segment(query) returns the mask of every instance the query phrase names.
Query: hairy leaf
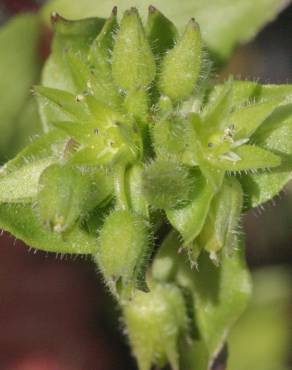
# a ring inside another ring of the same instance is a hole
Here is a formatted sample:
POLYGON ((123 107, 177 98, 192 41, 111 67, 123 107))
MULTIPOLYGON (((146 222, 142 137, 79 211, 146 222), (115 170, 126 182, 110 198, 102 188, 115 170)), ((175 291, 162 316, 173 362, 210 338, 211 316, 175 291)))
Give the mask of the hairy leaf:
POLYGON ((64 235, 62 234, 51 232, 44 227, 32 206, 32 204, 0 204, 0 228, 10 232, 16 237, 20 239, 33 248, 50 252, 63 253, 85 254, 92 253, 96 250, 96 235, 90 234, 76 226, 69 233, 64 235))

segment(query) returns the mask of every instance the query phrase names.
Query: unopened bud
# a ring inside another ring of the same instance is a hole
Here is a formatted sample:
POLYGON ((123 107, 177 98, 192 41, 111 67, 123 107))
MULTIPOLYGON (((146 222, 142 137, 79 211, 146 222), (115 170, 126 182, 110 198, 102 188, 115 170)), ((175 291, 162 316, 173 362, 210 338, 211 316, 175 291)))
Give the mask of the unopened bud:
POLYGON ((187 327, 187 315, 184 300, 181 291, 176 286, 169 284, 161 284, 159 283, 154 285, 149 293, 137 292, 133 300, 128 303, 124 309, 124 314, 126 326, 132 348, 138 362, 140 370, 150 370, 152 365, 156 365, 160 368, 165 366, 168 361, 173 370, 179 370, 179 365, 178 344, 179 340, 184 333, 187 327))
POLYGON ((120 25, 120 29, 117 35, 113 51, 112 66, 112 72, 114 80, 119 87, 128 91, 148 87, 155 77, 156 69, 155 60, 144 31, 142 23, 137 10, 132 8, 125 12, 120 25))
POLYGON ((101 230, 98 245, 98 250, 95 259, 112 293, 122 300, 130 298, 135 288, 147 290, 147 286, 145 280, 145 270, 152 250, 152 246, 148 222, 142 217, 134 214, 127 210, 118 210, 111 213, 107 218, 101 230))
POLYGON ((202 46, 200 30, 196 22, 192 19, 189 23, 184 33, 173 49, 168 52, 162 63, 162 68, 159 83, 159 89, 161 93, 169 97, 174 101, 177 101, 185 99, 192 94, 199 76, 202 59, 202 46))

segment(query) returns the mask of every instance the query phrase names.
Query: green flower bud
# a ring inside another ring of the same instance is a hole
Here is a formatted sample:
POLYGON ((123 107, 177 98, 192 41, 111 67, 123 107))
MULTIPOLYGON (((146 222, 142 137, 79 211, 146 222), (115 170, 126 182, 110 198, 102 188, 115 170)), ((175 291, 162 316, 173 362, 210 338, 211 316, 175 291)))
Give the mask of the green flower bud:
POLYGON ((39 181, 39 187, 37 199, 38 209, 39 214, 43 222, 47 225, 54 231, 59 232, 63 232, 71 228, 79 218, 83 217, 92 209, 108 197, 110 193, 110 189, 107 181, 105 177, 96 173, 91 174, 86 172, 82 173, 79 169, 73 167, 54 164, 43 171, 39 181))
POLYGON ((142 23, 137 10, 132 8, 125 12, 120 25, 120 29, 117 35, 114 47, 112 61, 112 72, 114 80, 119 87, 126 90, 136 90, 142 88, 147 88, 154 79, 156 71, 155 60, 145 34, 142 23))
POLYGON ((145 282, 145 269, 152 250, 150 230, 149 224, 143 217, 134 214, 127 210, 118 210, 111 213, 107 218, 100 232, 98 244, 98 250, 95 259, 105 279, 106 283, 114 294, 122 300, 130 298, 135 288, 147 290, 147 286, 145 282))
POLYGON ((185 99, 192 94, 199 76, 202 57, 202 45, 200 31, 198 25, 193 18, 189 23, 184 34, 172 50, 170 50, 163 60, 160 78, 158 83, 159 89, 162 94, 166 95, 176 102, 177 101, 185 99))
POLYGON ((166 209, 179 207, 187 203, 190 199, 192 187, 192 181, 188 169, 174 162, 163 160, 158 160, 151 163, 146 169, 144 173, 143 184, 144 193, 147 200, 150 204, 157 208, 166 209))
POLYGON ((170 117, 159 121, 154 124, 151 131, 152 135, 153 144, 155 152, 158 158, 163 159, 171 158, 176 161, 182 161, 185 150, 185 141, 186 127, 185 123, 182 119, 174 118, 170 117))
POLYGON ((187 315, 184 300, 181 292, 176 286, 168 284, 155 284, 151 289, 150 293, 137 292, 133 300, 127 303, 124 308, 124 313, 126 328, 133 351, 137 359, 140 370, 150 370, 152 365, 156 365, 160 368, 164 366, 169 361, 173 370, 179 370, 179 362, 178 347, 179 341, 185 333, 187 326, 187 315))
POLYGON ((178 33, 176 28, 174 24, 168 19, 158 10, 155 7, 151 6, 149 8, 149 13, 146 28, 146 32, 151 46, 154 53, 160 58, 165 52, 173 47, 175 43, 178 33))

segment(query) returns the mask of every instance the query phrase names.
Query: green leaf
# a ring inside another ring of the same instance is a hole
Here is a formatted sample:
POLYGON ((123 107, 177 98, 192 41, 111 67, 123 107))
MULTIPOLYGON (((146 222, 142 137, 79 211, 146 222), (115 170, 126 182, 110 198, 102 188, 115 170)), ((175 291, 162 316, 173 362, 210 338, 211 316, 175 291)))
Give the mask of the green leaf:
POLYGON ((182 235, 184 242, 184 246, 188 246, 199 234, 202 229, 207 216, 211 201, 214 195, 214 191, 210 185, 208 185, 206 181, 202 175, 198 171, 194 176, 194 193, 191 202, 186 206, 182 208, 170 210, 167 210, 166 214, 169 221, 174 228, 182 235))
POLYGON ((89 234, 78 227, 73 228, 68 234, 64 235, 48 231, 42 224, 34 210, 32 204, 0 204, 0 228, 12 233, 16 238, 20 239, 30 246, 30 247, 50 252, 63 253, 86 254, 93 253, 96 249, 96 235, 92 234, 89 234))
POLYGON ((1 169, 1 175, 3 176, 22 168, 28 164, 38 160, 45 160, 49 158, 57 160, 64 154, 65 148, 69 138, 59 130, 52 130, 52 131, 42 136, 34 141, 28 146, 21 151, 16 157, 5 164, 1 169))
MULTIPOLYGON (((251 292, 251 283, 248 271, 246 267, 242 242, 230 253, 223 252, 220 266, 216 267, 212 262, 206 252, 201 254, 198 261, 198 270, 192 270, 186 260, 185 255, 178 255, 177 252, 181 244, 177 233, 171 232, 164 241, 154 261, 152 269, 152 275, 155 280, 166 282, 176 282, 177 285, 183 288, 191 294, 193 307, 193 326, 190 322, 191 336, 195 338, 192 344, 193 349, 185 346, 182 355, 188 350, 192 352, 186 354, 187 357, 191 356, 196 350, 195 346, 198 346, 200 361, 204 363, 204 367, 195 368, 195 370, 207 370, 211 369, 215 358, 220 351, 226 340, 228 334, 231 328, 245 309, 251 292), (202 340, 201 344, 198 340, 198 337, 202 340)), ((194 365, 186 369, 194 370, 194 365)), ((195 359, 193 363, 196 364, 195 359)))
POLYGON ((0 176, 0 203, 25 202, 30 202, 36 196, 38 187, 38 183, 40 176, 44 169, 52 163, 52 159, 42 159, 28 164, 17 170, 5 176, 0 176))
MULTIPOLYGON (((0 83, 0 127, 1 131, 0 140, 0 162, 15 154, 20 137, 16 138, 19 123, 19 115, 24 113, 26 105, 29 101, 30 97, 30 88, 39 78, 41 64, 38 52, 39 41, 40 23, 37 15, 18 15, 0 29, 0 47, 2 51, 0 61, 0 72, 1 76, 0 83)), ((32 133, 29 129, 22 128, 22 132, 26 139, 28 135, 32 133)))
MULTIPOLYGON (((255 1, 251 0, 220 0, 202 0, 192 1, 184 0, 179 2, 175 0, 155 0, 152 4, 165 14, 169 19, 174 20, 181 31, 190 17, 195 17, 197 21, 201 26, 205 41, 208 47, 216 57, 222 60, 226 59, 230 54, 236 44, 249 41, 265 24, 273 19, 288 3, 286 0, 259 0, 255 1)), ((94 0, 83 0, 82 3, 65 0, 53 0, 46 5, 42 12, 44 18, 48 21, 49 15, 52 11, 56 10, 65 16, 73 19, 97 15, 105 17, 109 14, 113 6, 117 5, 120 13, 132 5, 139 4, 142 16, 145 16, 149 5, 149 1, 142 0, 131 3, 127 0, 111 0, 104 2, 97 2, 94 0)))
POLYGON ((251 284, 249 274, 245 264, 242 244, 230 254, 224 252, 219 267, 214 266, 208 256, 204 254, 200 257, 198 263, 199 267, 199 271, 194 271, 194 288, 193 292, 194 296, 195 311, 195 315, 200 332, 205 342, 209 352, 209 366, 221 349, 226 339, 228 333, 230 329, 244 310, 248 301, 251 291, 251 284))

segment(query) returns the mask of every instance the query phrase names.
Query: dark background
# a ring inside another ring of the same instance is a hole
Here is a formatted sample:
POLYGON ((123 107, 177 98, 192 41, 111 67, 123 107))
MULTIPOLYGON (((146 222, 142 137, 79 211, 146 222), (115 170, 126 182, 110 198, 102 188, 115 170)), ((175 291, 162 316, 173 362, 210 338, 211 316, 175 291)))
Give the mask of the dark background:
MULTIPOLYGON (((98 370, 129 369, 134 368, 125 339, 121 333, 122 323, 117 327, 118 310, 111 298, 105 293, 100 279, 90 258, 58 258, 53 254, 31 251, 11 236, 4 233, 0 239, 0 370, 98 370)), ((292 83, 292 5, 276 19, 262 30, 254 41, 237 49, 233 57, 222 73, 221 78, 231 73, 243 79, 259 80, 264 83, 292 83)), ((254 271, 262 267, 278 265, 291 272, 292 258, 292 184, 274 200, 266 205, 263 211, 256 210, 249 213, 244 217, 244 227, 247 234, 247 258, 250 268, 254 271)), ((16 13, 24 11, 35 11, 42 1, 1 0, 0 5, 0 24, 16 13)))

